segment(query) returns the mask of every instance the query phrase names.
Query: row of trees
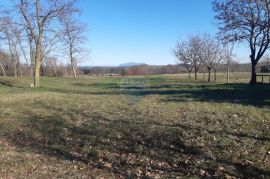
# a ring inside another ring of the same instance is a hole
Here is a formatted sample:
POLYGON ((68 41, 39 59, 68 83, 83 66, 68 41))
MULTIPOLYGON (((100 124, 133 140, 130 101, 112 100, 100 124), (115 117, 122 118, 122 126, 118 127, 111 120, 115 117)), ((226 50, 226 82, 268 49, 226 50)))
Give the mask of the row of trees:
MULTIPOLYGON (((29 75, 34 75, 34 87, 40 86, 39 80, 41 63, 48 57, 63 56, 58 53, 65 51, 66 52, 61 54, 67 54, 73 71, 74 78, 76 78, 76 72, 75 67, 83 51, 82 45, 85 38, 82 34, 84 27, 75 18, 79 11, 76 7, 77 0, 14 0, 10 2, 12 7, 2 9, 0 16, 0 37, 2 50, 9 53, 10 61, 13 65, 15 77, 18 73, 18 68, 20 72, 22 59, 23 57, 28 67, 29 75)), ((237 42, 243 42, 247 43, 250 50, 250 59, 252 67, 252 73, 250 83, 255 85, 256 81, 256 67, 270 46, 270 0, 213 0, 213 8, 219 29, 218 37, 223 43, 227 44, 237 42)), ((188 43, 179 43, 175 53, 178 59, 185 64, 187 59, 194 59, 186 65, 189 70, 193 69, 196 75, 201 63, 207 64, 209 74, 218 62, 227 57, 222 53, 229 54, 230 50, 223 47, 212 38, 208 37, 198 37, 194 36, 190 38, 188 43)), ((0 63, 0 69, 5 74, 5 69, 2 63, 0 63)))
MULTIPOLYGON (((238 42, 247 44, 250 50, 251 76, 250 84, 257 84, 256 73, 256 67, 266 53, 270 46, 270 0, 213 0, 213 9, 216 15, 215 16, 219 30, 218 39, 224 44, 228 44, 238 42)), ((232 50, 228 48, 220 48, 220 44, 211 39, 204 38, 196 36, 192 36, 187 42, 180 42, 175 49, 175 54, 181 63, 185 64, 186 67, 190 72, 193 68, 196 74, 201 63, 207 64, 208 70, 215 68, 216 64, 220 63, 221 59, 229 59, 232 50), (216 55, 218 50, 220 55, 216 55), (217 57, 213 61, 213 56, 217 57), (207 59, 205 58, 210 55, 207 59)), ((228 65, 228 72, 229 70, 229 62, 228 65)))
MULTIPOLYGON (((14 62, 13 60, 12 62, 12 57, 8 52, 1 50, 0 51, 0 76, 14 76, 16 77, 21 76, 19 77, 27 76, 31 76, 31 71, 29 65, 26 63, 20 63, 19 59, 14 62)), ((41 70, 40 72, 41 76, 51 76, 56 77, 69 76, 74 75, 71 64, 70 63, 66 64, 61 62, 62 61, 58 59, 59 58, 48 56, 42 60, 41 66, 41 70)), ((77 67, 76 69, 75 67, 76 74, 82 74, 81 70, 77 67)))
MULTIPOLYGON (((178 42, 173 52, 179 63, 185 67, 189 73, 189 78, 191 78, 191 74, 193 71, 195 75, 195 79, 197 79, 197 74, 199 70, 203 67, 207 69, 208 73, 208 81, 211 81, 211 71, 214 70, 215 74, 218 66, 224 64, 226 64, 228 70, 231 62, 232 64, 232 47, 229 51, 228 45, 221 44, 216 38, 208 34, 202 35, 190 35, 187 41, 182 41, 178 42)), ((229 70, 226 71, 229 73, 229 70)), ((216 80, 216 74, 215 77, 216 80)), ((226 79, 229 80, 229 78, 226 79)))
MULTIPOLYGON (((146 65, 127 67, 81 67, 78 69, 86 75, 97 76, 118 76, 147 75, 168 74, 173 74, 186 73, 188 72, 186 68, 185 68, 183 64, 179 64, 175 65, 158 66, 150 65, 146 65)), ((234 75, 230 76, 234 76, 239 72, 251 72, 250 69, 250 64, 246 63, 237 63, 237 61, 233 61, 229 66, 230 67, 230 71, 234 73, 234 75)), ((222 78, 226 79, 226 73, 228 65, 226 64, 221 64, 215 67, 215 71, 219 73, 223 73, 222 78)), ((201 65, 198 72, 203 74, 203 79, 206 79, 205 75, 207 70, 207 66, 201 65)), ((261 70, 261 68, 267 64, 270 64, 265 60, 258 64, 258 69, 261 70)), ((199 74, 198 77, 199 79, 199 74)))
POLYGON ((14 75, 17 76, 19 71, 22 75, 22 67, 21 62, 24 61, 26 65, 28 73, 27 74, 34 77, 34 86, 39 88, 40 82, 41 67, 50 64, 54 61, 53 66, 57 67, 56 59, 63 58, 69 59, 70 66, 72 70, 74 78, 76 78, 76 65, 85 53, 83 46, 85 39, 84 34, 86 27, 75 18, 79 12, 79 11, 76 7, 77 0, 42 0, 13 0, 11 7, 5 7, 0 14, 0 35, 2 54, 8 54, 0 57, 0 65, 3 75, 6 75, 4 63, 8 60, 13 66, 14 75))

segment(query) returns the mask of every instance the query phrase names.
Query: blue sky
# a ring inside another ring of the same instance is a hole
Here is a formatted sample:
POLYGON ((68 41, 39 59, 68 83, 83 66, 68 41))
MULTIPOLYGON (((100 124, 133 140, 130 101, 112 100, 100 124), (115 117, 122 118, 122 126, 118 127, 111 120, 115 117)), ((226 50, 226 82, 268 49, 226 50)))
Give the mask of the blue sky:
MULTIPOLYGON (((83 10, 78 19, 87 24, 88 28, 87 35, 86 48, 91 50, 90 55, 79 65, 92 65, 96 66, 103 65, 109 66, 129 62, 136 62, 145 63, 153 65, 158 65, 175 64, 176 60, 171 51, 178 40, 187 38, 188 35, 194 33, 208 33, 213 34, 217 32, 217 27, 214 23, 214 14, 211 5, 212 0, 79 0, 78 7, 83 10)), ((235 52, 240 60, 244 62, 248 61, 248 51, 242 46, 238 46, 235 52)), ((1 3, 8 5, 10 1, 5 1, 1 3)))
POLYGON ((116 65, 127 62, 143 62, 149 64, 159 65, 174 64, 175 60, 171 52, 172 49, 175 45, 177 40, 184 39, 191 33, 215 33, 217 28, 214 23, 213 17, 214 15, 211 9, 211 0, 81 0, 80 6, 82 7, 82 13, 80 17, 82 21, 88 24, 88 38, 87 47, 91 49, 90 59, 84 61, 84 64, 95 65, 116 65))

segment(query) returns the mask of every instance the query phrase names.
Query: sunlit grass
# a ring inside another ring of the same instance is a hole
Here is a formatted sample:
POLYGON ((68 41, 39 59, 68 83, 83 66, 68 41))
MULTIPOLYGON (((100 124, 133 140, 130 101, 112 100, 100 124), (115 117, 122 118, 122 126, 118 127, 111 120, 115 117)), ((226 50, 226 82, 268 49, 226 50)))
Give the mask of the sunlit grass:
POLYGON ((67 177, 86 177, 102 176, 107 178, 130 177, 179 177, 183 176, 204 177, 250 177, 257 178, 263 176, 267 178, 270 174, 270 85, 251 86, 247 84, 249 76, 243 73, 240 79, 231 79, 233 84, 226 84, 220 73, 217 82, 207 83, 201 76, 197 81, 188 79, 186 75, 160 75, 131 77, 135 82, 145 80, 143 87, 138 83, 122 86, 126 78, 116 77, 89 77, 85 76, 75 80, 71 78, 49 78, 45 77, 41 79, 42 86, 37 89, 30 88, 31 78, 1 78, 0 91, 0 177, 34 177, 38 178, 67 177))

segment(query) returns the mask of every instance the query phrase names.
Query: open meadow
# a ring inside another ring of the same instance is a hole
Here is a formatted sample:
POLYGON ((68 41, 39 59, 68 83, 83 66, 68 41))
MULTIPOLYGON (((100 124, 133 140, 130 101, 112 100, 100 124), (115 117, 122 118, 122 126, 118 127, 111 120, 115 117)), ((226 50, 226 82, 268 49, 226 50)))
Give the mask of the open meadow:
POLYGON ((196 178, 270 178, 270 85, 247 85, 249 77, 246 73, 241 73, 231 79, 232 84, 226 84, 222 74, 218 74, 218 82, 208 83, 202 80, 189 80, 186 75, 163 75, 128 77, 96 77, 82 76, 75 80, 71 78, 41 78, 41 88, 29 88, 32 78, 0 78, 0 178, 99 178, 175 178, 179 177, 196 178))

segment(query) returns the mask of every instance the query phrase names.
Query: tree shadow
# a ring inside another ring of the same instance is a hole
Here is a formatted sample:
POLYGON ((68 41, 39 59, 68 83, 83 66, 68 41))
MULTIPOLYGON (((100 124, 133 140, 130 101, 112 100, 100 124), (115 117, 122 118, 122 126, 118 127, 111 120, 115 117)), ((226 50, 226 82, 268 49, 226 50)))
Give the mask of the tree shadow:
POLYGON ((1 85, 9 87, 14 87, 13 84, 7 81, 0 81, 0 85, 1 85))
POLYGON ((82 83, 84 82, 78 83, 79 82, 71 84, 76 87, 84 87, 99 88, 104 88, 102 89, 111 88, 119 88, 119 84, 115 82, 115 83, 110 82, 104 83, 84 83, 86 82, 82 83))
POLYGON ((181 102, 192 101, 211 102, 222 103, 226 102, 231 103, 256 106, 257 107, 270 106, 270 85, 266 85, 258 84, 260 85, 238 84, 176 84, 171 84, 151 85, 148 87, 144 87, 132 86, 122 87, 116 83, 99 83, 97 84, 92 84, 89 86, 94 88, 87 89, 76 89, 48 88, 44 89, 48 91, 69 94, 78 94, 101 95, 126 95, 134 97, 142 97, 150 95, 157 95, 164 96, 161 102, 181 102))
MULTIPOLYGON (((0 87, 1 85, 5 87, 12 88, 24 89, 25 87, 25 86, 21 84, 21 83, 17 81, 19 78, 14 80, 17 80, 15 81, 11 80, 8 78, 3 78, 5 79, 1 79, 0 82, 0 87)), ((13 77, 12 79, 14 79, 13 77)))
POLYGON ((188 98, 192 101, 219 102, 217 103, 222 102, 220 103, 226 102, 247 105, 252 105, 258 107, 269 106, 270 104, 270 85, 257 85, 253 86, 246 84, 232 84, 228 85, 216 85, 212 86, 215 88, 211 88, 206 87, 202 88, 201 87, 190 90, 180 90, 178 94, 174 93, 176 95, 170 96, 168 96, 167 99, 163 100, 165 102, 182 102, 187 98, 188 98))
MULTIPOLYGON (((59 158, 65 160, 78 161, 120 175, 126 176, 138 174, 138 171, 142 171, 142 176, 147 174, 147 172, 159 173, 160 172, 169 174, 170 172, 190 174, 187 170, 192 164, 187 164, 180 158, 190 156, 200 156, 201 151, 198 147, 185 144, 182 140, 180 130, 169 130, 164 128, 156 129, 152 129, 150 123, 139 123, 128 122, 124 120, 115 121, 111 121, 98 114, 84 116, 85 122, 68 120, 62 115, 56 115, 43 117, 29 112, 29 117, 23 120, 24 130, 13 131, 6 135, 6 140, 14 145, 21 150, 31 151, 40 154, 59 158), (181 159, 175 161, 172 157, 181 159)), ((79 111, 71 111, 71 113, 79 113, 79 111)), ((50 107, 50 110, 58 110, 50 107)))

